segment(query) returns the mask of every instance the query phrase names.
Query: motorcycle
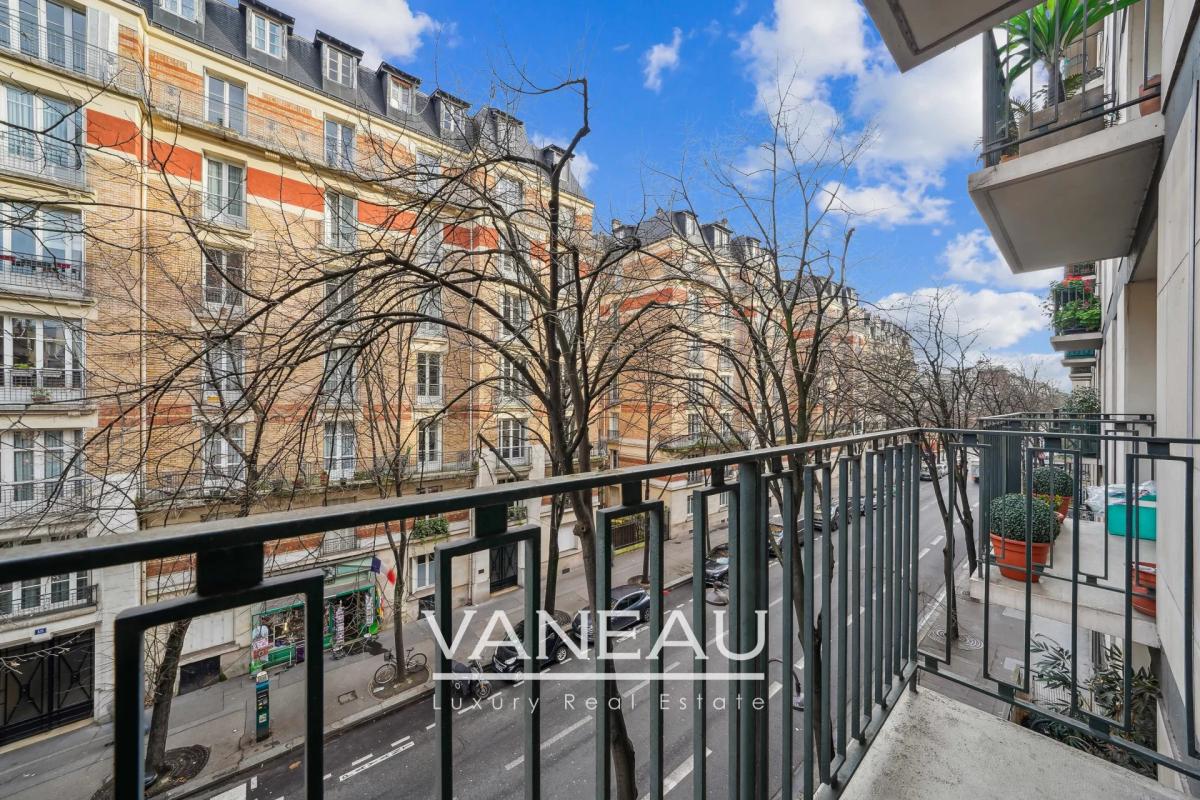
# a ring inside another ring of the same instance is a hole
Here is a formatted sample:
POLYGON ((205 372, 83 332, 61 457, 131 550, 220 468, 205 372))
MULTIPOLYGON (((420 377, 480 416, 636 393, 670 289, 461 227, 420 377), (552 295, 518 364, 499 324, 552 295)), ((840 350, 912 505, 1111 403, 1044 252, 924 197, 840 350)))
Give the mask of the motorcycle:
POLYGON ((470 698, 480 701, 484 700, 491 694, 492 688, 491 682, 485 677, 483 671, 477 662, 464 663, 456 661, 451 661, 451 671, 455 676, 451 683, 451 691, 454 696, 465 699, 470 698))

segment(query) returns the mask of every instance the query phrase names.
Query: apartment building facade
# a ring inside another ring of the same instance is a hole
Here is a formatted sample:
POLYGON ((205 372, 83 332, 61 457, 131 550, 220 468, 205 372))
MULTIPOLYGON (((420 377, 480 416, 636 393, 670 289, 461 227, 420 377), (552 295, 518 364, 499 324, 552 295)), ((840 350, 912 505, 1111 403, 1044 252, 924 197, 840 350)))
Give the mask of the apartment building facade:
MULTIPOLYGON (((477 322, 469 302, 424 287, 382 292, 388 269, 429 268, 493 248, 495 223, 437 196, 444 175, 465 167, 486 142, 550 162, 562 152, 529 143, 520 120, 497 108, 472 109, 469 103, 387 63, 370 69, 358 48, 318 31, 312 40, 296 35, 294 18, 263 3, 176 0, 56 2, 37 0, 7 10, 0 41, 4 117, 0 185, 6 218, 0 238, 0 307, 4 336, 0 470, 0 547, 399 494, 435 492, 542 474, 535 407, 511 405, 483 384, 495 365, 466 334, 477 322), (365 269, 367 252, 395 252, 391 265, 365 269)), ((0 744, 106 713, 112 677, 93 653, 111 647, 111 618, 123 608, 191 591, 191 562, 151 564, 143 573, 108 569, 0 588, 0 658, 20 666, 5 684, 0 744)), ((404 576, 404 617, 411 620, 432 597, 434 544, 469 532, 469 513, 413 524, 401 564, 382 528, 365 527, 280 542, 266 553, 268 573, 318 566, 327 572, 327 649, 390 625, 398 576, 404 576)), ((196 620, 185 646, 180 689, 297 659, 293 608, 263 606, 196 620)), ((455 570, 457 599, 475 601, 518 584, 524 566, 514 548, 499 548, 455 570)), ((544 205, 545 186, 515 169, 497 168, 485 188, 512 208, 544 205)), ((567 169, 563 204, 580 230, 590 229, 590 205, 567 169)), ((540 518, 543 505, 531 500, 525 513, 540 518)))

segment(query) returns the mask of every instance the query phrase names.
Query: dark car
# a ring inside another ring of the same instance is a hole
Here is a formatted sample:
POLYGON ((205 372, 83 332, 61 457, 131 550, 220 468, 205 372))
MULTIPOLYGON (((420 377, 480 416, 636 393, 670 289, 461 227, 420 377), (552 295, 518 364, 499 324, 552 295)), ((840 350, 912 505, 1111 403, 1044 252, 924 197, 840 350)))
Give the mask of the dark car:
MULTIPOLYGON (((629 629, 645 621, 650 608, 650 595, 644 587, 633 585, 613 587, 610 593, 610 610, 615 611, 629 611, 636 612, 636 616, 632 614, 609 617, 607 625, 609 631, 629 629)), ((572 620, 572 631, 580 642, 587 644, 592 643, 590 628, 593 621, 589 613, 587 626, 583 622, 583 612, 588 609, 581 609, 572 620)))
MULTIPOLYGON (((553 663, 563 663, 568 660, 570 653, 568 646, 557 632, 552 627, 546 626, 544 648, 541 652, 545 655, 541 660, 540 666, 546 666, 553 663)), ((509 673, 519 671, 525 667, 516 647, 511 645, 504 645, 497 648, 493 654, 492 663, 493 670, 498 673, 509 673)), ((523 620, 513 628, 519 637, 523 637, 523 620)))
POLYGON ((715 557, 711 556, 704 561, 704 580, 706 585, 724 584, 728 582, 729 564, 729 559, 727 555, 720 555, 715 557))

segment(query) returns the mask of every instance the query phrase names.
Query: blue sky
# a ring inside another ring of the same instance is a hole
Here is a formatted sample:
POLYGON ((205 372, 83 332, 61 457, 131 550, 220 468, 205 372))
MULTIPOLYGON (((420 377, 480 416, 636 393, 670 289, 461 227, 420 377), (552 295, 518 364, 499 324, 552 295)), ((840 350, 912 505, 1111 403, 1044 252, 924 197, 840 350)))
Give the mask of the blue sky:
MULTIPOLYGON (((817 129, 836 114, 852 133, 870 129, 875 140, 840 190, 857 226, 850 278, 867 300, 894 300, 953 285, 963 328, 979 331, 979 347, 998 360, 1036 364, 1045 376, 1061 381, 1066 375, 1049 349, 1046 323, 1039 306, 1053 273, 1014 277, 1004 265, 966 192, 966 176, 976 168, 980 118, 978 42, 971 42, 906 75, 898 75, 858 0, 758 0, 667 2, 482 2, 478 0, 275 0, 297 19, 297 33, 307 36, 317 27, 365 49, 368 66, 383 56, 423 79, 423 88, 442 87, 479 105, 489 102, 494 72, 511 77, 517 64, 534 79, 548 84, 571 73, 590 77, 593 131, 582 147, 584 172, 599 222, 640 216, 647 193, 661 192, 663 182, 655 171, 673 172, 728 143, 744 142, 765 126, 764 101, 784 82, 817 129)), ((567 138, 578 122, 577 107, 565 100, 527 102, 517 111, 531 133, 552 139, 567 138)))

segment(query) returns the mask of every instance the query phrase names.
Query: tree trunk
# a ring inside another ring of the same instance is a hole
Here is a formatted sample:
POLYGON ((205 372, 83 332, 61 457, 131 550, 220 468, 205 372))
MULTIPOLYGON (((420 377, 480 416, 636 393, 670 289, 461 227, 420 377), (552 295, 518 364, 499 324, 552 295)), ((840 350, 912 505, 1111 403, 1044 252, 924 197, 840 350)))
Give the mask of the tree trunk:
POLYGON ((407 538, 401 522, 401 536, 398 543, 393 535, 390 521, 383 524, 395 564, 396 580, 393 592, 393 641, 397 670, 398 682, 407 677, 407 671, 404 632, 404 600, 406 565, 407 538))
POLYGON ((551 618, 556 610, 556 599, 559 568, 560 552, 558 537, 558 532, 561 527, 565 509, 560 495, 553 495, 551 505, 551 515, 550 536, 546 572, 543 608, 551 618))
POLYGON ((172 624, 165 642, 154 685, 151 721, 146 746, 145 767, 147 774, 156 774, 163 771, 170 717, 177 675, 185 639, 192 619, 184 619, 172 624))

